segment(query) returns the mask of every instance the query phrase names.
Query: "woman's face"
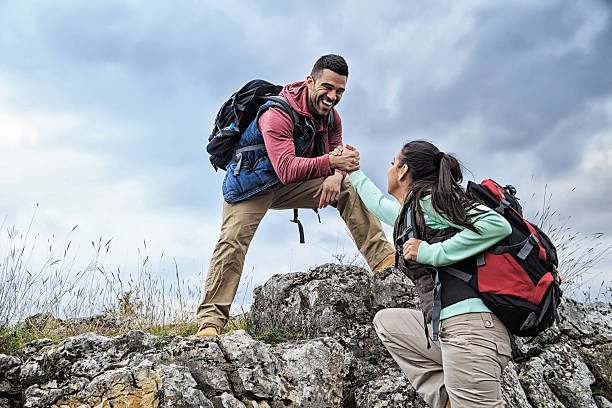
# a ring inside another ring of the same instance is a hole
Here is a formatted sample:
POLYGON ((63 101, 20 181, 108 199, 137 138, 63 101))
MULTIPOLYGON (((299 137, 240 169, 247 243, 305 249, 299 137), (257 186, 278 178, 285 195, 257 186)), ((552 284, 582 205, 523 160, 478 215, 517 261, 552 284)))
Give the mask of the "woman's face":
POLYGON ((394 158, 387 172, 388 182, 388 193, 396 197, 396 193, 400 190, 400 179, 401 175, 407 171, 407 165, 404 165, 398 168, 399 157, 400 153, 398 153, 394 158))

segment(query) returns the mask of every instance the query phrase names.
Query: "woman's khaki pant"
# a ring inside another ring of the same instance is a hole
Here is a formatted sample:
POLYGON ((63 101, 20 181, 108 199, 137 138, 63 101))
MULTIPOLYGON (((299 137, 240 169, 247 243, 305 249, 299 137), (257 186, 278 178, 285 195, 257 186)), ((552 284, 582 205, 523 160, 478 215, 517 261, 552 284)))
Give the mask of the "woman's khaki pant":
MULTIPOLYGON (((238 287, 246 254, 250 243, 261 220, 269 209, 289 209, 300 208, 313 209, 318 207, 319 197, 313 198, 325 178, 285 185, 279 184, 243 201, 233 204, 223 203, 223 218, 220 237, 213 254, 205 284, 205 293, 197 312, 200 325, 213 325, 222 329, 229 317, 230 307, 238 287)), ((365 206, 348 180, 343 180, 339 197, 336 203, 331 204, 337 209, 348 228, 359 250, 372 269, 395 250, 386 237, 380 222, 365 206)))
POLYGON ((460 315, 445 319, 441 322, 439 342, 435 342, 430 338, 431 349, 427 349, 422 313, 416 310, 402 309, 385 309, 378 312, 374 319, 374 325, 379 338, 406 375, 416 390, 431 408, 443 408, 449 399, 452 408, 477 407, 503 407, 500 383, 500 376, 511 357, 511 349, 509 337, 504 324, 492 313, 472 313, 460 315))

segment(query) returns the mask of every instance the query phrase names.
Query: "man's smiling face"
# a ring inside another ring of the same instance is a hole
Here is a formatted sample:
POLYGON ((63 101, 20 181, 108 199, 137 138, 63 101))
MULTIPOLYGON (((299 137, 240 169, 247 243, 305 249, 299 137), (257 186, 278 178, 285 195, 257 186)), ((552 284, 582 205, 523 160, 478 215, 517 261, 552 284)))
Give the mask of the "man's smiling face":
POLYGON ((347 76, 341 75, 329 69, 323 69, 314 77, 308 76, 306 81, 308 90, 308 108, 310 113, 314 116, 327 116, 334 106, 338 104, 345 90, 347 80, 347 76))

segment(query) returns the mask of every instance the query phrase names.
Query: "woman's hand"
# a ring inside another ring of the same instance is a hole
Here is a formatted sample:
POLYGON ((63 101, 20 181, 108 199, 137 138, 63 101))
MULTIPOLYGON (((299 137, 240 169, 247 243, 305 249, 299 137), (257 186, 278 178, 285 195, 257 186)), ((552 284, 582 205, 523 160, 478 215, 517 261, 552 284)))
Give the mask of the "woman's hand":
POLYGON ((343 146, 341 145, 339 146, 338 146, 331 152, 328 154, 335 156, 341 156, 343 151, 343 146))
POLYGON ((418 249, 422 241, 415 238, 411 238, 403 244, 403 255, 406 260, 417 261, 418 249))

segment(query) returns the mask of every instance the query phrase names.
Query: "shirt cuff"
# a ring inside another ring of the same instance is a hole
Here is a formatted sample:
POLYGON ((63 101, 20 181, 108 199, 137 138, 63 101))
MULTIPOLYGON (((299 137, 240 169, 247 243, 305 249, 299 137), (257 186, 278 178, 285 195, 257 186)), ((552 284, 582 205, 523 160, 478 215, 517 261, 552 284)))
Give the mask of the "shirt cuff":
POLYGON ((426 241, 422 241, 418 248, 417 257, 417 262, 421 264, 433 265, 432 261, 434 249, 431 244, 427 243, 426 241))

